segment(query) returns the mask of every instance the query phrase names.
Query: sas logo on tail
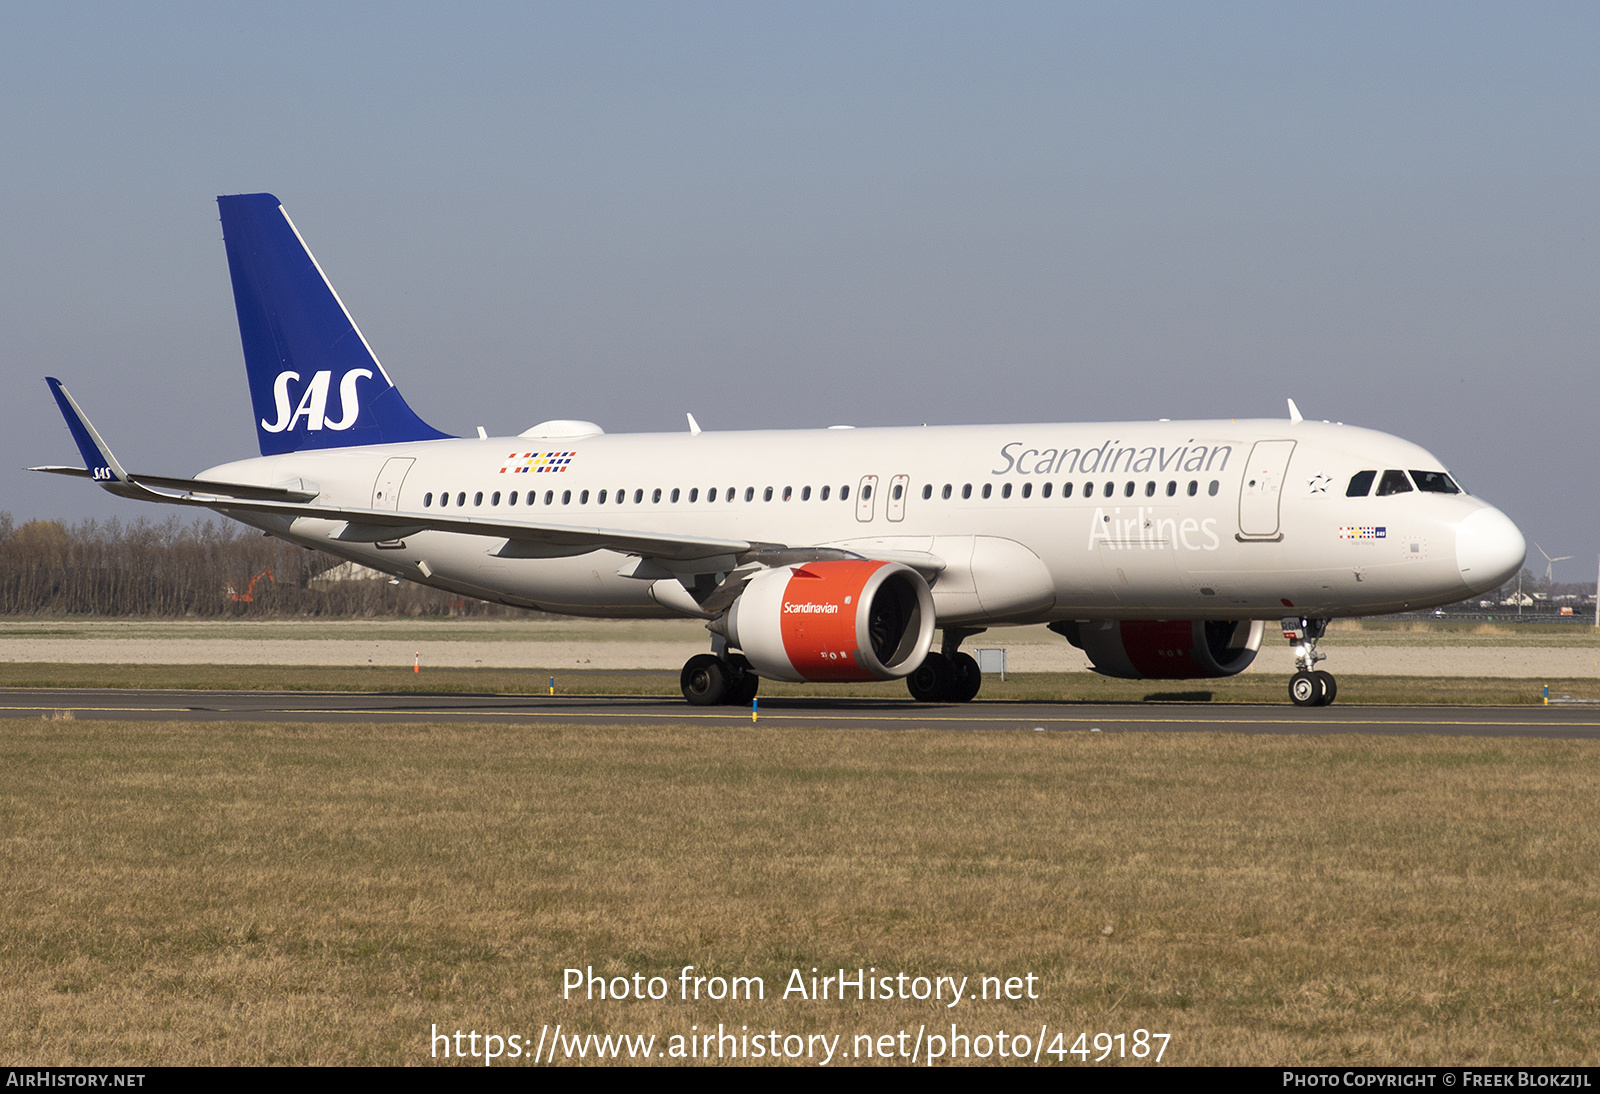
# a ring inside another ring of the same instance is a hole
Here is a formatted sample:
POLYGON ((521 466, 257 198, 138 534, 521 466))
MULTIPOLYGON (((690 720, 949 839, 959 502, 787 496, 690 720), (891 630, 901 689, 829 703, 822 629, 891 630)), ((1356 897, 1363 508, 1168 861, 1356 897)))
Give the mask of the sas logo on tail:
POLYGON ((260 425, 266 432, 277 433, 296 428, 303 418, 307 431, 327 429, 339 431, 350 429, 359 418, 360 408, 357 386, 358 378, 373 379, 373 373, 364 367, 344 372, 339 384, 339 404, 341 415, 337 420, 330 420, 326 412, 331 380, 331 370, 316 371, 302 393, 294 410, 290 410, 291 397, 289 384, 300 379, 299 373, 287 371, 277 374, 273 389, 277 420, 271 423, 262 418, 260 425))

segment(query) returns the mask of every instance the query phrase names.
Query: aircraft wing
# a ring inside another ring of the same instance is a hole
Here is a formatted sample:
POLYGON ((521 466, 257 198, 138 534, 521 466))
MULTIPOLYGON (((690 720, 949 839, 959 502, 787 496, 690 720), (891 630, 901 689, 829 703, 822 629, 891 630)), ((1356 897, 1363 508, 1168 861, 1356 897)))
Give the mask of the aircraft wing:
POLYGON ((519 553, 513 545, 524 545, 533 558, 545 547, 558 554, 607 549, 659 559, 682 561, 730 556, 756 562, 761 554, 785 549, 785 545, 763 542, 484 517, 412 513, 315 503, 316 492, 292 487, 261 486, 128 473, 121 465, 71 395, 57 378, 46 378, 88 467, 41 466, 30 470, 88 478, 110 492, 128 498, 245 513, 263 513, 346 522, 332 538, 350 542, 371 542, 401 538, 430 530, 509 540, 502 553, 513 556, 519 553))

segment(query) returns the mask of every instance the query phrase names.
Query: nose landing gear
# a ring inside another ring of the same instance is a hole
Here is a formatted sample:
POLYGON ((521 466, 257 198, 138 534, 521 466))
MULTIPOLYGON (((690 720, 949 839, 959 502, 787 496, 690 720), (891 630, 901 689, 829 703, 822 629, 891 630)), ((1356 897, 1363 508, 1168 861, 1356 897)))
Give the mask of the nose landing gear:
POLYGON ((1298 706, 1326 706, 1333 702, 1337 693, 1337 683, 1330 673, 1315 668, 1316 663, 1326 659, 1326 655, 1317 652, 1316 645, 1326 630, 1328 620, 1289 617, 1282 620, 1283 636, 1292 644, 1297 670, 1288 684, 1292 702, 1298 706))

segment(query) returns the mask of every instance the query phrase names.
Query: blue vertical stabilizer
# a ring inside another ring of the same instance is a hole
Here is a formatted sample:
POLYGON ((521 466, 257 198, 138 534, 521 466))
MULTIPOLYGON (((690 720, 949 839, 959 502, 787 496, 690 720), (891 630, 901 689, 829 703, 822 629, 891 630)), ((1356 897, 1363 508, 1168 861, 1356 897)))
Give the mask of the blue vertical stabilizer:
POLYGON ((276 197, 267 193, 218 197, 219 205, 261 454, 270 455, 302 450, 439 439, 449 436, 427 425, 411 410, 377 360, 276 197))

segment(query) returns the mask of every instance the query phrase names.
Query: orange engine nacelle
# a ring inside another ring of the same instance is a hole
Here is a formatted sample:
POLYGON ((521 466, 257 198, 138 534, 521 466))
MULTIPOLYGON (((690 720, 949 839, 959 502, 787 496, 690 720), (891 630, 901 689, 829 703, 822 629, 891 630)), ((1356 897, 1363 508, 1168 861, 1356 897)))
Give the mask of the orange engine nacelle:
POLYGON ((1156 621, 1099 620, 1083 622, 1058 622, 1049 626, 1087 654, 1096 672, 1118 678, 1182 679, 1231 676, 1245 670, 1253 661, 1265 632, 1262 621, 1224 621, 1190 620, 1156 621))
POLYGON ((901 678, 918 668, 931 647, 935 622, 934 604, 927 582, 914 570, 902 564, 870 560, 818 561, 766 570, 750 580, 730 610, 724 624, 729 644, 744 656, 758 676, 789 681, 856 681, 901 678))

